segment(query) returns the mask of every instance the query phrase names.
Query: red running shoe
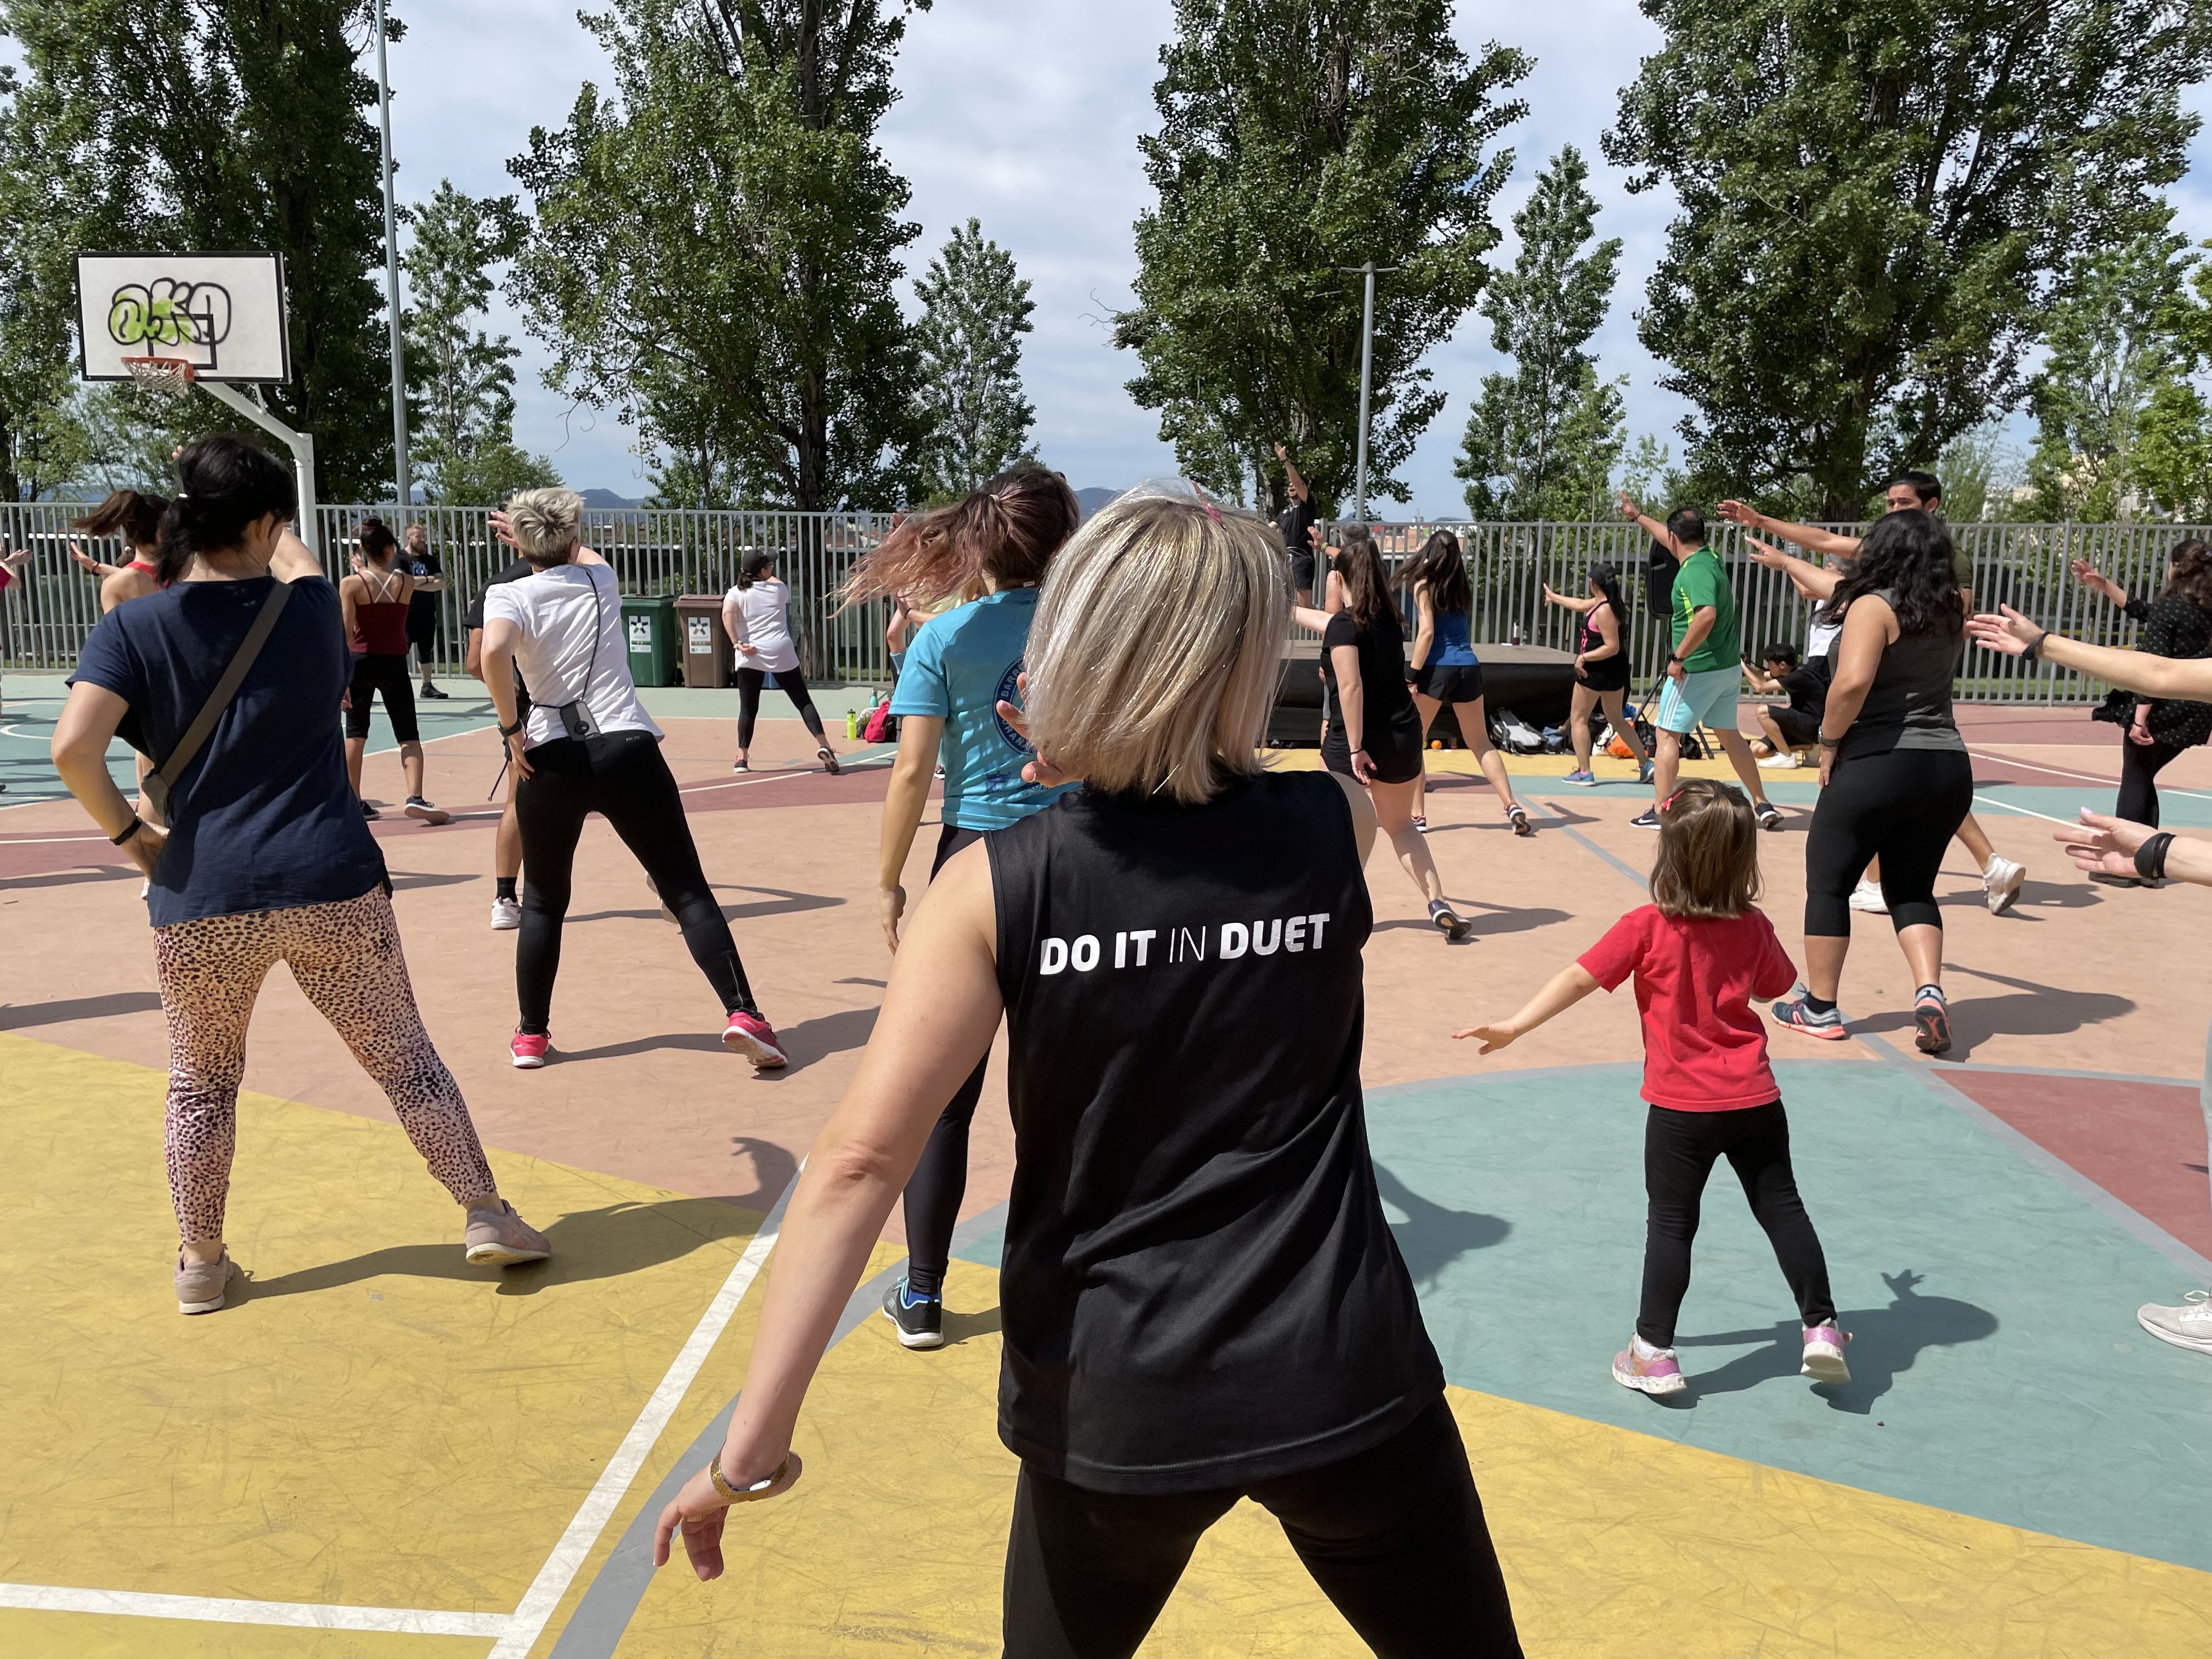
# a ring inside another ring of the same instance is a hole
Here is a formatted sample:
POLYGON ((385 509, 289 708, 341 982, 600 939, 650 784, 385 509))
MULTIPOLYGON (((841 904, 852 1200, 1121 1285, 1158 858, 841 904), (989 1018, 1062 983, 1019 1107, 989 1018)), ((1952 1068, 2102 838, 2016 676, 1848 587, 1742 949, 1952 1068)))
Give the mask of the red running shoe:
POLYGON ((517 1030, 510 1042, 512 1065, 518 1069, 537 1069, 545 1066, 550 1045, 550 1034, 529 1034, 517 1030))
POLYGON ((750 1059, 757 1071, 775 1070, 787 1066, 787 1059, 771 1025, 762 1016, 740 1010, 731 1014, 721 1038, 725 1047, 750 1059))

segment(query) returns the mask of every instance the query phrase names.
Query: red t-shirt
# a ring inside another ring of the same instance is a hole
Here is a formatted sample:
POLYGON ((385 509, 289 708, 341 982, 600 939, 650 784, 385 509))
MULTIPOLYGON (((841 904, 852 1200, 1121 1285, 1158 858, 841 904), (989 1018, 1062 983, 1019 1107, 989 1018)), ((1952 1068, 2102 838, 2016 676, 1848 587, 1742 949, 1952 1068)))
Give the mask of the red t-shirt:
POLYGON ((1767 919, 1758 908, 1726 919, 1670 918, 1649 904, 1624 915, 1578 962, 1609 992, 1633 975, 1646 1054, 1643 1097, 1652 1104, 1683 1111, 1719 1111, 1757 1107, 1777 1100, 1780 1095, 1767 1060, 1765 1027, 1751 1000, 1784 995, 1796 984, 1796 970, 1767 919))

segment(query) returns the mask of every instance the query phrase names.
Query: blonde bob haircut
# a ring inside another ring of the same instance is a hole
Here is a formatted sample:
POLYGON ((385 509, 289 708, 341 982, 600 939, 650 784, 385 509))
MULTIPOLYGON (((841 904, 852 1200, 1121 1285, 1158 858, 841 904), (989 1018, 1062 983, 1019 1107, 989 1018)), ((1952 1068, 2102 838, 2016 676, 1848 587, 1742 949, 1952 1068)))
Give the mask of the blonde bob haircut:
POLYGON ((583 502, 578 493, 564 488, 552 487, 519 490, 509 498, 505 507, 518 548, 533 563, 550 566, 566 562, 578 538, 583 502))
POLYGON ((1274 697, 1291 598, 1285 558, 1273 526, 1170 486, 1141 486, 1090 518, 1048 568, 1025 652, 1030 731, 1037 748, 1063 771, 1106 792, 1166 796, 1188 805, 1207 801, 1233 780, 1261 770, 1258 750, 1274 697))

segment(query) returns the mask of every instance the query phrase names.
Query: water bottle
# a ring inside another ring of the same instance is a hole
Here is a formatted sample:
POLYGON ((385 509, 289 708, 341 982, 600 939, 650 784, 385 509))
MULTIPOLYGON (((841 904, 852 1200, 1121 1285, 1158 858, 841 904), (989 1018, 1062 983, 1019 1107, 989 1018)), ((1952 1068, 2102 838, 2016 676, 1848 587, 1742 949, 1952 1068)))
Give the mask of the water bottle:
POLYGON ((848 708, 846 716, 846 734, 848 740, 856 739, 860 734, 859 716, 857 711, 848 708))
POLYGON ((1516 619, 1510 628, 1509 644, 1513 647, 1520 647, 1523 642, 1522 632, 1516 619))

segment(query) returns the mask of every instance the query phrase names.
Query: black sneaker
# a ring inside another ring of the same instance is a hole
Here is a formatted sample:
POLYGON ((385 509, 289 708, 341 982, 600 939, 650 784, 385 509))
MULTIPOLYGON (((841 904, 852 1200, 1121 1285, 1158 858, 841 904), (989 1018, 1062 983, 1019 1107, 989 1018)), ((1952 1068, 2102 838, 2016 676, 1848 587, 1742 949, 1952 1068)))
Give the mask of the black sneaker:
POLYGON ((1657 831, 1662 826, 1656 805, 1646 810, 1631 820, 1629 827, 1657 831))
POLYGON ((1431 901, 1428 907, 1429 920, 1443 933, 1449 942, 1456 943, 1466 938, 1471 931, 1471 923, 1455 913, 1445 900, 1431 901))
POLYGON ((1780 831, 1784 827, 1784 817, 1778 809, 1770 801, 1761 801, 1756 804, 1755 811, 1760 829, 1770 831, 1780 831))
POLYGON ((908 1280, 902 1276, 886 1293, 883 1305, 884 1315, 895 1326, 900 1345, 909 1349, 928 1349, 943 1346, 941 1297, 910 1299, 908 1280))
POLYGON ((450 695, 427 681, 421 688, 419 695, 425 699, 433 700, 449 700, 450 695))
POLYGON ((365 799, 361 802, 363 819, 374 821, 380 818, 380 813, 375 806, 365 799))

